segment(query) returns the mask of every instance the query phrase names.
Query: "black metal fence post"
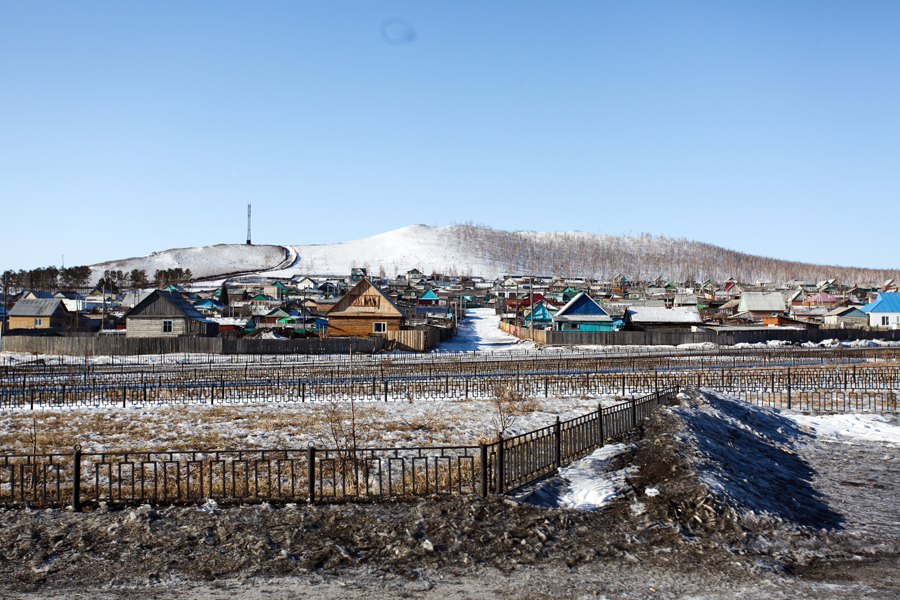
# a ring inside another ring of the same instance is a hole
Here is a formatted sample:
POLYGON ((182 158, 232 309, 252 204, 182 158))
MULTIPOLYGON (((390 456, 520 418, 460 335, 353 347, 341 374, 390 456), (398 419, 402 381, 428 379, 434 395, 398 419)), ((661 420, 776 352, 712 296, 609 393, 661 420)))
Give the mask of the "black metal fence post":
POLYGON ((554 426, 554 465, 557 471, 561 468, 561 426, 559 417, 557 414, 554 426))
POLYGON ((598 447, 601 447, 605 445, 605 428, 603 420, 603 410, 602 403, 598 403, 598 413, 599 435, 599 440, 598 447))
POLYGON ((497 494, 501 494, 504 492, 505 484, 504 477, 505 479, 505 462, 504 441, 501 432, 498 436, 497 448, 496 469, 497 482, 495 488, 497 494))
POLYGON ((788 409, 791 410, 792 406, 791 371, 789 367, 787 370, 787 395, 788 409))
POLYGON ((315 502, 315 447, 311 444, 308 448, 308 502, 311 504, 315 502))
POLYGON ((479 444, 480 460, 480 494, 483 498, 487 496, 488 490, 488 453, 487 446, 484 442, 479 444))
POLYGON ((73 486, 72 490, 73 498, 72 504, 74 512, 78 512, 82 511, 81 500, 81 447, 75 445, 73 459, 73 486))

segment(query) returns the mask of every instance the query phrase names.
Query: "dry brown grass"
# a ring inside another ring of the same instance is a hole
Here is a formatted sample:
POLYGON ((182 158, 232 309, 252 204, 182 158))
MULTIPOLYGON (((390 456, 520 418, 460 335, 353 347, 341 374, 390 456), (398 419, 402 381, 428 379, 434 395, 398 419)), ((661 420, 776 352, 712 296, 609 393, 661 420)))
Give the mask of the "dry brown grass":
POLYGON ((492 421, 497 438, 501 437, 504 433, 514 425, 517 417, 541 410, 542 406, 540 401, 520 390, 513 384, 497 384, 494 388, 494 396, 491 401, 494 407, 492 421))

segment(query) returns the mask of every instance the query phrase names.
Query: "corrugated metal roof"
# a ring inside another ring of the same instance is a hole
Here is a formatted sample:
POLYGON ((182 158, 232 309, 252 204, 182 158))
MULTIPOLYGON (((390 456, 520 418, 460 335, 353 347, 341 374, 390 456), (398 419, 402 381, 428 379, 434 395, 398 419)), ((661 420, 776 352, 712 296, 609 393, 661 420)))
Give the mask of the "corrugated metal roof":
POLYGON ((900 292, 880 292, 875 301, 865 306, 861 310, 866 313, 900 313, 900 292))
POLYGON ((844 313, 850 314, 854 311, 858 312, 862 314, 859 307, 849 306, 842 306, 834 309, 826 313, 825 316, 840 316, 846 314, 844 313))
POLYGON ((635 306, 628 309, 628 316, 631 322, 636 323, 680 323, 701 324, 702 320, 696 307, 687 306, 685 307, 664 308, 654 307, 639 307, 635 306))
MULTIPOLYGON (((63 300, 56 298, 48 299, 20 299, 10 311, 9 316, 14 317, 49 317, 59 310, 63 300)), ((65 310, 64 305, 61 309, 65 310)))
POLYGON ((780 292, 772 292, 768 293, 760 292, 744 292, 741 296, 739 310, 743 311, 764 312, 785 312, 785 307, 784 299, 780 292))

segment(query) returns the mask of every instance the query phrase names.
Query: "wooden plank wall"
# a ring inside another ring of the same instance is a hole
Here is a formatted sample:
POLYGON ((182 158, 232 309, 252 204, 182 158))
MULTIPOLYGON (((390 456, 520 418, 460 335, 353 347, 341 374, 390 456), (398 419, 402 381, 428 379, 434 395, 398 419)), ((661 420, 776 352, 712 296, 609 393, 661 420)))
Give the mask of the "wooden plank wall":
MULTIPOLYGON (((776 329, 771 330, 733 331, 719 333, 713 332, 692 332, 656 331, 634 332, 630 331, 608 332, 561 332, 553 331, 535 332, 535 341, 549 345, 677 345, 691 343, 714 343, 720 345, 733 345, 739 343, 760 343, 772 340, 780 340, 796 343, 812 342, 817 343, 828 339, 849 340, 867 339, 900 340, 900 330, 881 331, 825 329, 797 330, 776 329), (541 342, 537 339, 542 332, 545 341, 541 342)), ((528 330, 523 330, 522 338, 528 338, 528 330)))
POLYGON ((774 329, 745 331, 709 332, 646 331, 590 332, 533 330, 501 322, 501 329, 522 339, 531 339, 543 345, 569 346, 576 345, 677 345, 691 343, 714 343, 720 345, 733 345, 739 343, 762 343, 772 340, 780 340, 796 343, 812 342, 817 343, 828 339, 849 340, 869 339, 900 340, 900 330, 819 329, 802 330, 774 329))
POLYGON ((164 354, 175 353, 222 354, 317 354, 348 353, 352 347, 354 352, 370 354, 381 351, 385 342, 379 338, 317 338, 290 340, 235 339, 196 337, 158 338, 92 337, 49 337, 4 335, 2 339, 2 351, 79 356, 164 354))
POLYGON ((385 350, 399 350, 419 352, 423 352, 432 348, 438 343, 452 337, 452 330, 438 328, 429 326, 422 329, 410 330, 388 331, 383 336, 385 343, 385 350))

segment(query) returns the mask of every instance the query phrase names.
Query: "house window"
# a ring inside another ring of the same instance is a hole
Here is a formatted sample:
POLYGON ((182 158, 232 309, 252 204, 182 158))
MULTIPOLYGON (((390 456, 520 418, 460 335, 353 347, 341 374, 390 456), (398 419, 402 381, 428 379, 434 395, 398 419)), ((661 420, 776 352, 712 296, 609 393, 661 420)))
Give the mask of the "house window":
POLYGON ((386 322, 374 322, 373 325, 373 329, 374 333, 383 333, 387 331, 387 326, 386 322))
POLYGON ((564 323, 563 325, 563 329, 566 330, 578 330, 579 328, 579 324, 575 323, 564 323))
POLYGON ((889 324, 889 316, 882 316, 882 326, 888 326, 889 324))
POLYGON ((173 321, 171 320, 163 320, 162 323, 162 332, 165 333, 173 333, 173 321))
POLYGON ((35 327, 42 327, 43 325, 43 319, 41 318, 35 318, 34 328, 35 327))

